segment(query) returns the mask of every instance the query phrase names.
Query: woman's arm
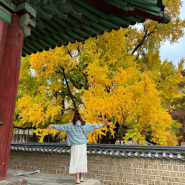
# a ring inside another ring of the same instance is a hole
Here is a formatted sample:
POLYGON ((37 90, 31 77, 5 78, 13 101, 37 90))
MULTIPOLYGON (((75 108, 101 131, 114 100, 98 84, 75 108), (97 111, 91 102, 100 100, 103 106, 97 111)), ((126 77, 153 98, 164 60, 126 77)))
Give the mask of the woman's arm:
POLYGON ((99 129, 100 128, 106 126, 106 124, 105 123, 101 124, 92 124, 86 123, 87 125, 87 129, 88 127, 89 132, 93 130, 99 129))
POLYGON ((51 124, 47 127, 50 129, 52 128, 58 130, 67 132, 69 128, 69 124, 57 125, 51 124))

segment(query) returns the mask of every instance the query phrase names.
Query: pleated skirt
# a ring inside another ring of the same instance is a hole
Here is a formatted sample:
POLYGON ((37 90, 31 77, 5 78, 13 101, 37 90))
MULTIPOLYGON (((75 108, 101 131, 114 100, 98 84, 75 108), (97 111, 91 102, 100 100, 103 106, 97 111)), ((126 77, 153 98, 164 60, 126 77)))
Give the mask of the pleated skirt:
POLYGON ((69 171, 70 174, 83 173, 87 173, 87 148, 86 144, 82 144, 84 145, 75 145, 71 146, 71 155, 69 171))

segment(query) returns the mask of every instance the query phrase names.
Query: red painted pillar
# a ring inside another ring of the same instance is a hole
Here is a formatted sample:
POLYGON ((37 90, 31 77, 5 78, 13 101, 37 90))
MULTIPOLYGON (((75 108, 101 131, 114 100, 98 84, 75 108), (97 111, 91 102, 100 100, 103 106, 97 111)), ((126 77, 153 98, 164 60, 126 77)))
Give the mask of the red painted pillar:
POLYGON ((1 67, 2 59, 3 57, 4 47, 6 39, 6 37, 8 26, 7 24, 0 20, 0 69, 1 67))
POLYGON ((4 50, 3 57, 0 70, 0 122, 3 122, 3 124, 0 124, 0 180, 5 179, 7 175, 8 164, 9 158, 10 148, 12 133, 13 124, 15 108, 17 93, 19 78, 21 59, 22 50, 24 34, 20 27, 19 26, 19 15, 15 14, 12 14, 12 18, 11 25, 8 25, 8 28, 4 50))

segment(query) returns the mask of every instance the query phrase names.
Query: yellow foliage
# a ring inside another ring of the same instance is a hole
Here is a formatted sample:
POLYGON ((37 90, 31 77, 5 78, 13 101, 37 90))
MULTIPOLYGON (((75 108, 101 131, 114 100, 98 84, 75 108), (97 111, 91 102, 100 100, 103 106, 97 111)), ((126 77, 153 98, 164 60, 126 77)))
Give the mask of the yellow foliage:
MULTIPOLYGON (((98 80, 99 76, 99 68, 96 75, 90 78, 91 83, 90 90, 84 90, 83 97, 84 105, 83 114, 86 120, 96 122, 103 122, 105 117, 109 120, 114 119, 114 123, 118 122, 121 126, 123 124, 129 128, 124 139, 127 141, 131 138, 135 141, 139 140, 140 144, 144 144, 145 139, 147 131, 152 131, 152 141, 156 142, 159 145, 177 145, 177 140, 176 136, 171 133, 171 129, 172 119, 170 115, 162 108, 160 103, 159 92, 155 88, 155 84, 151 82, 151 79, 145 74, 143 74, 135 68, 129 68, 124 71, 121 67, 115 74, 108 78, 108 74, 106 72, 104 75, 105 80, 102 79, 102 83, 98 80), (106 91, 106 88, 107 82, 111 87, 110 93, 106 91), (103 81, 107 81, 104 84, 103 81)), ((95 131, 88 136, 91 137, 90 142, 97 140, 97 137, 100 133, 100 131, 95 131)))
POLYGON ((109 126, 109 130, 107 127, 104 127, 100 129, 95 130, 90 132, 88 136, 88 143, 94 143, 96 144, 98 140, 98 136, 101 140, 103 134, 104 137, 106 135, 108 131, 112 134, 110 135, 114 137, 114 130, 113 130, 115 127, 115 125, 110 123, 110 121, 107 125, 109 126))
POLYGON ((62 131, 60 131, 53 129, 41 129, 37 128, 37 129, 30 132, 37 134, 38 138, 39 136, 39 142, 43 143, 44 137, 50 134, 51 136, 52 134, 53 138, 57 135, 58 135, 58 138, 65 138, 67 135, 67 133, 62 131))
MULTIPOLYGON (((42 53, 38 52, 37 54, 33 54, 31 57, 30 64, 31 64, 31 68, 35 69, 35 71, 36 75, 40 78, 44 77, 47 78, 54 72, 59 70, 59 67, 64 68, 66 73, 71 68, 75 66, 76 62, 76 60, 74 56, 72 59, 68 53, 68 47, 67 49, 63 46, 61 47, 56 47, 55 49, 51 49, 48 51, 43 51, 42 53)), ((70 45, 69 46, 70 48, 70 45)))
POLYGON ((31 125, 36 128, 35 133, 40 136, 41 142, 45 136, 49 134, 65 137, 64 133, 46 129, 48 125, 52 122, 56 124, 63 124, 71 122, 71 112, 64 109, 74 108, 71 98, 71 93, 74 98, 77 106, 81 108, 86 121, 92 123, 99 123, 111 120, 114 124, 109 123, 109 129, 105 128, 91 132, 88 137, 90 143, 96 143, 98 138, 110 131, 112 136, 114 136, 115 122, 128 127, 125 140, 131 138, 135 141, 139 140, 140 144, 144 144, 146 133, 151 131, 153 141, 160 145, 177 145, 177 139, 171 128, 172 120, 166 111, 170 109, 172 101, 176 98, 183 96, 178 87, 178 83, 185 80, 179 72, 183 70, 184 58, 179 63, 178 68, 175 68, 172 63, 166 60, 161 62, 160 55, 160 46, 167 40, 173 43, 177 42, 183 35, 183 30, 185 26, 185 21, 180 19, 180 8, 182 5, 182 0, 164 0, 166 8, 166 13, 171 16, 172 20, 169 24, 159 24, 155 21, 147 20, 140 29, 133 27, 126 29, 122 29, 91 38, 81 43, 77 43, 71 44, 46 51, 28 56, 22 59, 22 66, 20 76, 20 80, 16 110, 16 118, 14 124, 17 126, 27 126, 31 125), (70 90, 70 94, 67 87, 62 69, 64 70, 70 90))

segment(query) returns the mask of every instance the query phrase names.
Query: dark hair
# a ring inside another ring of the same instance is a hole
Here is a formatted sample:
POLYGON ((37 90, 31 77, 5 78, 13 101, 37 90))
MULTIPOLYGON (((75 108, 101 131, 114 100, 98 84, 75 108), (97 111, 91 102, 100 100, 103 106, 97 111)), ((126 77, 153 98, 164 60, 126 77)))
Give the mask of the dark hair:
POLYGON ((78 110, 77 108, 74 112, 74 116, 72 121, 75 126, 76 124, 76 123, 79 119, 82 124, 82 126, 85 125, 86 122, 83 120, 81 115, 78 111, 78 110))

